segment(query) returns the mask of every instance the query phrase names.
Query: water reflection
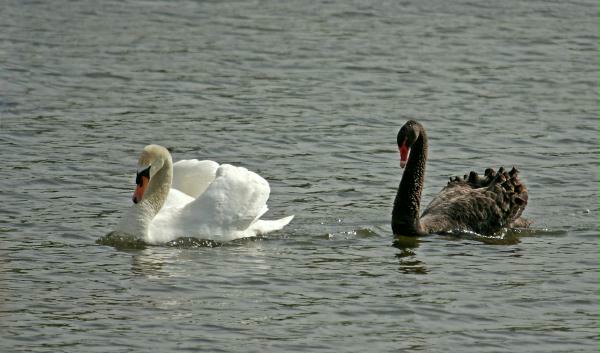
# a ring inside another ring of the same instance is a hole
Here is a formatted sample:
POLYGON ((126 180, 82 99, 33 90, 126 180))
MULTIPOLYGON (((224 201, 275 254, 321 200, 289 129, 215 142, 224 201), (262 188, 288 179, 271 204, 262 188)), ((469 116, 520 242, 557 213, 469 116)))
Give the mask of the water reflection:
POLYGON ((416 254, 414 250, 420 245, 421 239, 416 237, 400 236, 395 236, 392 245, 401 251, 395 255, 398 259, 399 263, 399 272, 406 274, 426 274, 429 272, 424 263, 416 258, 416 254))
POLYGON ((149 278, 153 278, 169 276, 168 272, 165 268, 165 266, 173 255, 172 253, 162 252, 155 251, 158 249, 145 249, 132 256, 131 270, 133 274, 145 276, 149 278))
POLYGON ((265 263, 265 255, 259 238, 243 239, 222 243, 194 238, 180 238, 166 244, 158 246, 150 245, 143 249, 120 249, 132 254, 131 267, 132 273, 150 278, 183 277, 197 277, 200 272, 207 274, 218 274, 225 269, 232 264, 243 264, 240 268, 260 270, 266 272, 271 270, 271 266, 265 263))

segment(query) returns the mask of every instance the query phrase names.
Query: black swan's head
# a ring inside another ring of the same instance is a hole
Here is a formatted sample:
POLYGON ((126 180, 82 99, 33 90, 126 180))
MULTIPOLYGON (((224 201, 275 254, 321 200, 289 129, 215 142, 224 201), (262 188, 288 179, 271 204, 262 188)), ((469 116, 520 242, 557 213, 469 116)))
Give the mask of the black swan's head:
POLYGON ((400 154, 400 167, 403 168, 406 166, 408 160, 411 147, 416 142, 419 137, 422 130, 422 126, 417 122, 413 120, 410 120, 403 125, 398 133, 397 138, 397 142, 400 154))

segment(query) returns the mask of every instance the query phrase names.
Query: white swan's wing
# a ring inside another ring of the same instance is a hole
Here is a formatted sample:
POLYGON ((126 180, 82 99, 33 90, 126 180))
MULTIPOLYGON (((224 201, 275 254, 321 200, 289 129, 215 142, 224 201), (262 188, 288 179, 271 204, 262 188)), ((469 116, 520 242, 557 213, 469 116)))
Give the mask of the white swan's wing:
POLYGON ((199 161, 195 159, 191 159, 189 160, 181 160, 173 164, 173 173, 172 188, 179 190, 196 199, 200 195, 201 195, 215 178, 216 172, 220 164, 210 160, 205 160, 199 161))
POLYGON ((237 167, 225 164, 217 168, 214 179, 202 193, 196 199, 174 188, 170 190, 166 203, 149 225, 146 241, 157 244, 166 242, 181 237, 189 236, 220 241, 227 241, 244 237, 249 237, 281 229, 291 221, 293 216, 283 218, 279 220, 262 220, 258 219, 268 210, 266 203, 269 197, 270 189, 268 182, 259 175, 241 167, 237 167))
POLYGON ((172 208, 174 207, 179 208, 183 207, 194 200, 194 198, 187 194, 177 189, 171 188, 168 194, 164 204, 161 210, 157 215, 158 216, 163 209, 172 208))
POLYGON ((237 238, 256 235, 256 231, 250 227, 259 217, 267 211, 266 203, 269 196, 270 190, 268 182, 260 176, 244 168, 225 164, 218 168, 215 179, 204 192, 197 199, 185 206, 181 213, 179 224, 187 234, 209 237, 210 239, 226 241, 237 238))
POLYGON ((264 234, 281 229, 291 222, 294 217, 293 215, 289 216, 276 220, 262 220, 258 219, 251 225, 250 229, 254 231, 255 233, 260 235, 264 234))

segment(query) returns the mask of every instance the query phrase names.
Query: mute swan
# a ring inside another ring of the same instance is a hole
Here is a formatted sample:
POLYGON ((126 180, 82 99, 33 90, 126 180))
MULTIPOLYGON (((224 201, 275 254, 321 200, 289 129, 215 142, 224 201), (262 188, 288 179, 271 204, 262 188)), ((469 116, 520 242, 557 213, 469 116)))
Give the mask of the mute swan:
POLYGON ((397 141, 401 157, 400 164, 401 168, 406 167, 399 186, 392 214, 392 231, 396 235, 416 236, 455 230, 472 231, 484 235, 491 235, 499 231, 504 227, 527 227, 530 222, 520 217, 527 204, 528 196, 527 187, 518 179, 518 170, 514 168, 508 173, 502 167, 496 172, 489 167, 482 178, 472 171, 468 176, 451 178, 448 183, 430 203, 423 213, 419 215, 420 202, 424 179, 428 145, 425 128, 419 123, 411 119, 401 128, 397 136, 397 141))
POLYGON ((183 160, 173 164, 171 155, 166 148, 158 145, 147 145, 139 158, 136 182, 137 186, 133 196, 133 204, 125 214, 115 231, 135 236, 150 244, 160 244, 182 237, 190 236, 217 241, 227 241, 239 238, 250 237, 281 229, 292 220, 293 215, 277 220, 262 220, 258 219, 268 210, 266 204, 270 191, 268 182, 260 176, 244 168, 225 164, 219 166, 216 162, 209 161, 183 160))

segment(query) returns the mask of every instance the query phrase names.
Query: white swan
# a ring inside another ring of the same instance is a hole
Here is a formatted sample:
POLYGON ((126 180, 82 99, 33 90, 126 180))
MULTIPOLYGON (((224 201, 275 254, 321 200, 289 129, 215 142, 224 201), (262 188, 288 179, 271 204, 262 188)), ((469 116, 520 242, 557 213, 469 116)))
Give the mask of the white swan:
POLYGON ((270 192, 269 183, 260 176, 244 168, 226 164, 220 165, 212 161, 183 160, 173 164, 171 156, 167 149, 158 145, 147 145, 139 158, 136 182, 137 186, 133 196, 134 205, 128 210, 118 225, 116 231, 135 236, 151 244, 160 244, 182 237, 190 236, 218 241, 227 241, 239 238, 254 236, 281 229, 291 221, 294 216, 290 216, 277 220, 262 220, 258 219, 268 210, 266 203, 270 192))

